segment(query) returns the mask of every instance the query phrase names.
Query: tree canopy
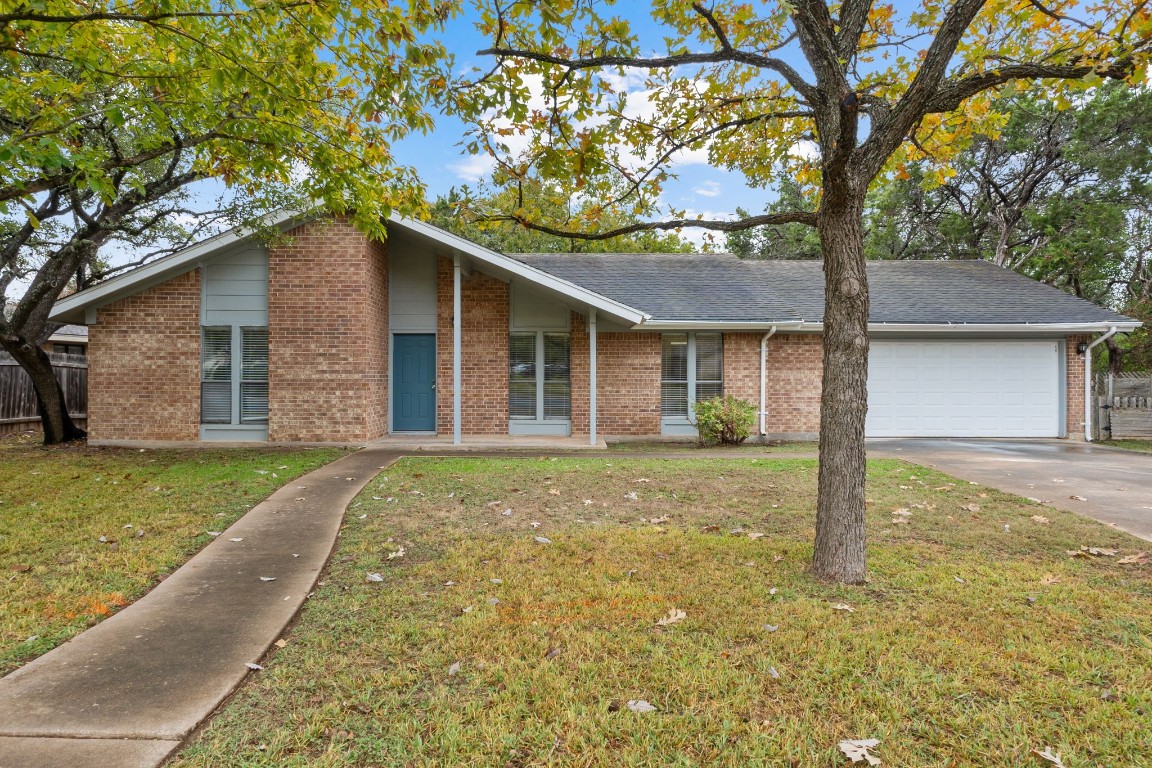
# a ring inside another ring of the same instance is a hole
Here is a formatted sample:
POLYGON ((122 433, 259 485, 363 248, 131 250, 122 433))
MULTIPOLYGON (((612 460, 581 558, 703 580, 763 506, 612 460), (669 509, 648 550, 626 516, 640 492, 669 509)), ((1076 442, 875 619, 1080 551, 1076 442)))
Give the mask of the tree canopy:
POLYGON ((762 225, 801 224, 816 228, 825 267, 820 463, 813 572, 820 578, 859 583, 865 579, 864 493, 869 297, 865 267, 863 211, 866 193, 877 180, 911 173, 912 164, 934 185, 954 176, 953 159, 979 136, 999 134, 1008 120, 993 104, 1007 90, 1041 84, 1058 103, 1070 103, 1082 90, 1107 80, 1142 83, 1152 45, 1152 18, 1146 0, 1084 6, 1072 0, 932 0, 903 8, 865 0, 797 0, 756 6, 734 1, 651 4, 651 24, 637 25, 607 2, 480 0, 481 30, 492 42, 481 52, 492 64, 456 87, 450 107, 474 126, 470 148, 491 155, 505 179, 553 181, 596 202, 586 219, 566 226, 546 222, 543 212, 511 211, 524 226, 590 240, 645 228, 663 230, 692 225, 727 233, 762 225), (782 174, 802 184, 803 206, 734 220, 690 217, 661 203, 661 193, 684 152, 705 152, 711 165, 738 173, 753 187, 769 188, 782 174), (617 213, 646 218, 624 228, 600 228, 617 213))
POLYGON ((51 306, 69 284, 81 286, 107 271, 99 250, 116 241, 146 248, 176 242, 205 222, 256 225, 264 212, 285 205, 322 205, 335 213, 348 211, 366 232, 382 233, 382 215, 391 209, 418 210, 422 188, 413 169, 395 160, 389 145, 398 139, 433 126, 423 93, 445 86, 439 66, 444 46, 422 36, 442 24, 452 10, 448 2, 420 0, 394 5, 366 1, 298 0, 127 0, 111 3, 82 0, 41 0, 5 6, 0 12, 0 291, 7 305, 13 288, 25 288, 0 321, 0 344, 33 375, 48 442, 76 435, 62 417, 46 358, 37 352, 51 306), (211 178, 227 189, 227 204, 219 207, 190 197, 189 184, 211 178))

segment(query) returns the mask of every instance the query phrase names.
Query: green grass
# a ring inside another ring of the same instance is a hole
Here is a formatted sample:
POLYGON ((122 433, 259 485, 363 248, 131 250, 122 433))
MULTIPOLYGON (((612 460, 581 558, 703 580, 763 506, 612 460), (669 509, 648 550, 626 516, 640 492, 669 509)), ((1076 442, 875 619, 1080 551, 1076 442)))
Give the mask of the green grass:
POLYGON ((615 457, 571 459, 407 459, 383 472, 360 496, 346 519, 336 554, 287 642, 173 765, 180 766, 847 766, 835 746, 840 739, 879 738, 877 753, 890 766, 1041 766, 1031 750, 1053 745, 1071 767, 1152 765, 1152 576, 1148 565, 1122 565, 1119 557, 1071 558, 1065 552, 1085 544, 1133 554, 1144 543, 1080 517, 892 460, 869 463, 870 582, 861 588, 818 584, 807 575, 813 532, 816 462, 805 460, 676 461, 615 457), (665 628, 655 622, 675 607, 688 618, 665 628), (643 699, 658 709, 645 715, 627 710, 626 701, 643 699), (909 509, 907 524, 893 524, 893 509, 909 509))
POLYGON ((701 446, 696 441, 687 440, 685 441, 622 441, 609 444, 609 450, 616 452, 641 454, 652 453, 683 452, 733 453, 737 455, 787 453, 817 453, 819 444, 814 441, 774 442, 765 443, 747 442, 738 445, 720 446, 701 446))
POLYGON ((1130 439, 1114 440, 1104 441, 1100 444, 1104 445, 1142 452, 1152 452, 1152 440, 1130 439))
POLYGON ((0 439, 0 675, 58 645, 138 597, 210 541, 207 530, 221 531, 286 481, 336 458, 338 450, 264 450, 192 451, 104 449, 70 446, 44 449, 27 438, 0 439))

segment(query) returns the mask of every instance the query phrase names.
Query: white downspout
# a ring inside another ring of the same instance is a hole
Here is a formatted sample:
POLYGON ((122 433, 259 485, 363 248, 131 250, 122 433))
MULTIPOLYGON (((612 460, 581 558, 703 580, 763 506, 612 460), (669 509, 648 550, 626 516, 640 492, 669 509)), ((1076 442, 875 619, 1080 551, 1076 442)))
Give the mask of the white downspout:
POLYGON ((767 342, 776 332, 777 328, 774 324, 767 333, 762 337, 760 345, 760 391, 759 414, 759 433, 762 438, 766 435, 766 350, 767 342))
POLYGON ((1091 369, 1092 365, 1092 349, 1118 333, 1118 327, 1113 326, 1104 334, 1088 345, 1084 354, 1084 437, 1086 442, 1092 442, 1092 422, 1093 414, 1091 369))

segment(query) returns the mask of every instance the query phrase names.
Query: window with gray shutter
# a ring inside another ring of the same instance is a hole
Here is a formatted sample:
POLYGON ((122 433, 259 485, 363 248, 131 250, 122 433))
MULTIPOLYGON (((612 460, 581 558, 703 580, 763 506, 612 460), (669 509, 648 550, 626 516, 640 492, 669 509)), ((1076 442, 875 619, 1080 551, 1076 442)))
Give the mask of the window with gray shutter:
POLYGON ((529 421, 568 421, 571 417, 571 334, 536 331, 512 333, 509 340, 509 415, 512 420, 529 421))
POLYGON ((689 338, 688 334, 663 334, 661 340, 661 416, 666 417, 678 417, 687 418, 689 385, 688 378, 688 354, 689 338))
POLYGON ((536 333, 514 333, 510 335, 509 350, 509 416, 514 419, 536 419, 536 333))
POLYGON ((674 424, 695 421, 691 409, 694 402, 721 396, 723 392, 723 345, 721 333, 693 333, 664 333, 661 338, 661 416, 674 424))
POLYGON ((241 355, 242 359, 240 389, 240 423, 267 423, 268 417, 268 335, 267 328, 259 327, 246 327, 241 329, 242 349, 241 355))
POLYGON ((232 328, 227 326, 202 328, 201 358, 201 422, 208 424, 230 423, 232 419, 232 328))

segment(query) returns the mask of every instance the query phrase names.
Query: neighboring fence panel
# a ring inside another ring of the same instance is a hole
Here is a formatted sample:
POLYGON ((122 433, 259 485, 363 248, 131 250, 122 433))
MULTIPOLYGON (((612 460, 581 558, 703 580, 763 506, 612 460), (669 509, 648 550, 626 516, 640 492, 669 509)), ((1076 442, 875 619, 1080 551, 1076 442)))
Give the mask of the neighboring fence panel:
MULTIPOLYGON (((18 363, 5 353, 0 352, 0 433, 38 428, 40 420, 32 381, 18 363)), ((80 426, 85 426, 87 415, 87 388, 88 362, 85 356, 49 353, 55 375, 61 386, 70 417, 80 426)))
POLYGON ((1152 438, 1152 372, 1129 372, 1120 374, 1100 374, 1094 377, 1094 385, 1098 403, 1097 418, 1097 439, 1152 438))

